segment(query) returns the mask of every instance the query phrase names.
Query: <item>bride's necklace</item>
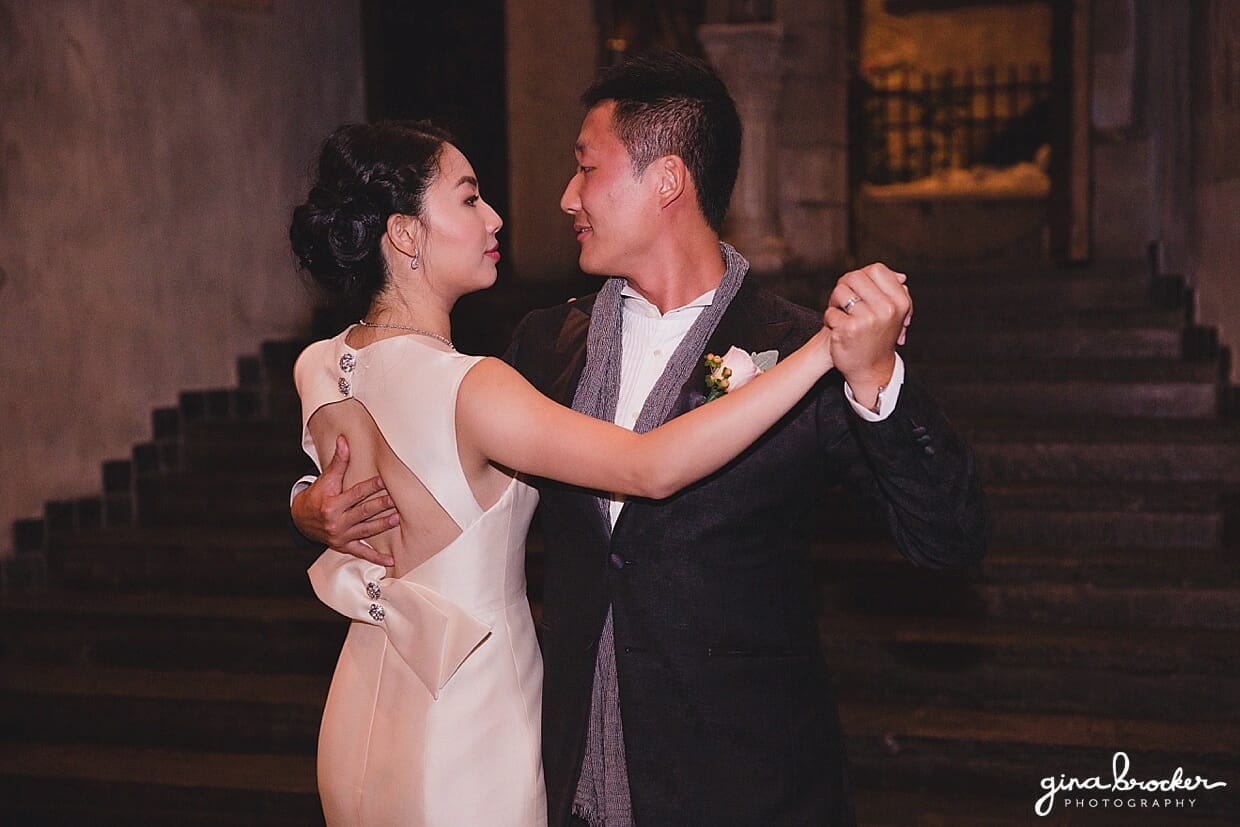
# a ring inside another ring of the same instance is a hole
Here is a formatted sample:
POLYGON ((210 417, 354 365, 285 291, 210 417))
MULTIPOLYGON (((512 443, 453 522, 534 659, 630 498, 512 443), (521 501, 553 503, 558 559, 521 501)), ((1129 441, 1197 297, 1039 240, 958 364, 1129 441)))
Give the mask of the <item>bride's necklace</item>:
POLYGON ((358 324, 364 327, 371 328, 397 329, 432 338, 441 342, 453 350, 456 350, 455 346, 451 340, 439 334, 413 326, 408 325, 381 323, 372 323, 368 322, 363 319, 359 319, 358 324))

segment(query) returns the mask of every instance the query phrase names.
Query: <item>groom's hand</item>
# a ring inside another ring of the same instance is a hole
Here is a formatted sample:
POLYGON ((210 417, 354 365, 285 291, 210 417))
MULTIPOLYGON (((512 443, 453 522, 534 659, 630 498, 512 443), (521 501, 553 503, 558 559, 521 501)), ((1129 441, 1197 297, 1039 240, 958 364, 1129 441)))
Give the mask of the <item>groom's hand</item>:
POLYGON ((399 517, 380 477, 371 477, 344 490, 343 483, 349 460, 349 447, 342 434, 336 441, 336 451, 331 461, 314 483, 296 495, 291 504, 291 516, 299 532, 311 540, 380 565, 389 566, 396 564, 392 555, 381 553, 362 541, 399 524, 399 517))
POLYGON ((824 320, 832 335, 832 354, 834 365, 843 375, 858 402, 866 408, 877 404, 878 390, 889 382, 895 367, 895 346, 904 341, 904 332, 912 318, 912 299, 905 284, 906 276, 891 270, 880 262, 847 273, 840 278, 830 297, 824 320))

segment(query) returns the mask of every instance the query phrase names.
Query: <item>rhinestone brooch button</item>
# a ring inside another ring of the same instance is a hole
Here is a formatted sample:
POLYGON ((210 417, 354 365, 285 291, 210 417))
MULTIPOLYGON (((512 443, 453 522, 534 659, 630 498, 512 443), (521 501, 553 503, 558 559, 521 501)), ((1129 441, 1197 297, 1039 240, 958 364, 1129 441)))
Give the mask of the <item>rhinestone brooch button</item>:
POLYGON ((341 370, 346 373, 353 371, 356 364, 356 360, 354 355, 350 353, 346 353, 340 358, 339 365, 341 370))
POLYGON ((369 614, 375 622, 381 622, 384 620, 385 614, 383 607, 376 603, 372 603, 369 609, 369 614))
POLYGON ((376 600, 380 598, 381 594, 381 590, 377 583, 372 581, 366 583, 366 594, 369 599, 376 600))
POLYGON ((351 388, 350 382, 346 378, 341 378, 338 383, 338 387, 341 394, 346 396, 350 394, 351 388))

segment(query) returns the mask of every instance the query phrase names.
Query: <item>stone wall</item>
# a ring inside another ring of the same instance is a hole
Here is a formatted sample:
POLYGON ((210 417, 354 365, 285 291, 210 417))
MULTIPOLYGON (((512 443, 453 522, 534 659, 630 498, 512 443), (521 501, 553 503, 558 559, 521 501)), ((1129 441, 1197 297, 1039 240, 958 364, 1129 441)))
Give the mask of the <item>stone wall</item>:
MULTIPOLYGON (((1197 320, 1218 330, 1221 342, 1240 354, 1240 239, 1235 216, 1240 214, 1240 166, 1234 149, 1240 139, 1240 29, 1231 0, 1176 5, 1150 0, 1093 0, 1094 258, 1141 258, 1150 242, 1156 243, 1159 270, 1184 276, 1194 291, 1197 320)), ((1233 358, 1231 380, 1240 383, 1240 364, 1233 358)))
POLYGON ((358 0, 0 0, 0 281, 0 381, 7 432, 0 460, 0 551, 8 546, 7 525, 15 518, 39 515, 44 500, 98 493, 101 459, 128 456, 132 443, 149 438, 151 408, 176 404, 178 390, 234 384, 234 357, 255 352, 262 339, 301 333, 307 317, 308 293, 295 275, 286 237, 289 210, 305 194, 307 166, 319 142, 338 123, 364 117, 358 0))
POLYGON ((526 0, 510 0, 506 4, 509 170, 509 211, 502 237, 506 255, 510 255, 517 281, 527 282, 559 279, 577 273, 578 245, 571 231, 571 220, 559 208, 560 197, 574 169, 573 147, 585 112, 577 100, 593 78, 598 58, 598 34, 591 3, 530 2, 526 0))
POLYGON ((1240 144, 1240 24, 1232 0, 1211 0, 1203 5, 1195 22, 1193 97, 1194 153, 1194 194, 1193 229, 1190 239, 1193 281, 1199 320, 1217 328, 1222 340, 1232 352, 1231 382, 1240 384, 1240 222, 1240 160, 1235 150, 1240 144))
POLYGON ((1093 257, 1103 259, 1144 257, 1146 246, 1156 237, 1150 137, 1145 109, 1147 86, 1144 19, 1139 15, 1139 0, 1094 0, 1091 39, 1093 64, 1092 103, 1094 193, 1093 206, 1093 257))
POLYGON ((790 259, 793 266, 841 266, 847 257, 849 240, 848 111, 848 62, 847 3, 843 0, 778 0, 775 15, 785 30, 785 74, 779 110, 779 215, 790 259))

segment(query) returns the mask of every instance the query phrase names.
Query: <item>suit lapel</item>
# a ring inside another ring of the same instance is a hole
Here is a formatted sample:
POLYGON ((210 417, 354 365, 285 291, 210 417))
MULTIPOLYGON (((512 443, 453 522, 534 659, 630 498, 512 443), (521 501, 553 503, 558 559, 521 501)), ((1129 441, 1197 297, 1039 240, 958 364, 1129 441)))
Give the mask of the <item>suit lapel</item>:
MULTIPOLYGON (((754 294, 756 288, 750 288, 748 278, 730 304, 697 359, 697 364, 682 386, 665 422, 705 403, 706 371, 701 359, 707 352, 723 356, 732 345, 752 353, 775 349, 781 345, 793 325, 791 321, 768 317, 765 304, 754 294)), ((613 532, 613 536, 625 526, 649 513, 649 509, 639 509, 635 512, 627 503, 622 509, 613 532)), ((788 354, 780 352, 781 359, 788 354)))
MULTIPOLYGON (((554 372, 545 391, 547 395, 559 404, 571 408, 587 360, 588 338, 593 307, 594 297, 574 302, 567 312, 552 348, 552 362, 554 372)), ((578 495, 571 498, 576 509, 582 512, 584 519, 595 521, 605 536, 610 536, 612 527, 599 508, 598 499, 593 492, 579 490, 578 495)))
POLYGON ((560 366, 550 383, 548 395, 562 406, 571 407, 578 383, 585 366, 587 354, 587 343, 593 300, 576 302, 566 315, 554 347, 554 363, 560 366))
MULTIPOLYGON (((707 354, 722 356, 733 346, 751 353, 777 349, 792 326, 790 321, 767 318, 762 303, 755 300, 754 291, 747 278, 707 342, 692 373, 682 386, 668 418, 676 417, 704 403, 706 389, 705 380, 707 372, 701 358, 707 354)), ((779 358, 788 355, 781 352, 779 358)))

